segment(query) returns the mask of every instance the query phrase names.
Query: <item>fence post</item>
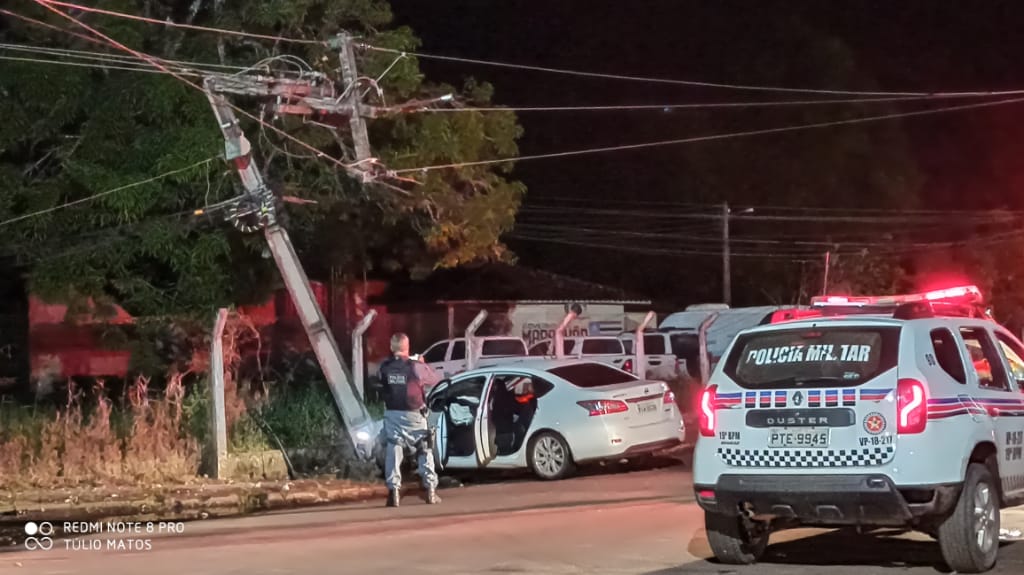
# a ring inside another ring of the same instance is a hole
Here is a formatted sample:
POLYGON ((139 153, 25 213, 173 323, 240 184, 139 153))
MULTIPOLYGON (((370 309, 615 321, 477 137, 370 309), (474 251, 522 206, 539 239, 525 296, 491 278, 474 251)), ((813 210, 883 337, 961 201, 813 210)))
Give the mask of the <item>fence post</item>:
POLYGON ((644 319, 637 328, 635 332, 634 352, 635 356, 635 374, 642 379, 646 379, 646 358, 644 336, 644 332, 648 326, 655 317, 655 313, 649 310, 644 319))
POLYGON ((719 312, 715 312, 710 315, 700 324, 699 331, 699 342, 701 385, 706 386, 710 376, 710 363, 708 355, 707 342, 707 332, 713 322, 717 319, 719 312))
POLYGON ((466 346, 466 372, 476 368, 476 347, 474 341, 476 332, 485 320, 488 314, 487 310, 481 310, 471 323, 465 332, 466 346))
POLYGON ((212 336, 211 349, 210 369, 211 429, 211 440, 213 452, 210 462, 212 479, 220 479, 222 463, 227 456, 227 431, 225 407, 225 390, 223 352, 223 335, 228 315, 228 308, 219 308, 217 315, 212 336))
POLYGON ((376 310, 371 309, 362 319, 357 325, 353 331, 352 340, 352 351, 353 373, 356 389, 360 396, 360 399, 365 400, 366 396, 365 381, 365 363, 364 341, 363 337, 365 332, 370 326, 374 320, 377 314, 376 310))
POLYGON ((574 311, 570 311, 566 315, 556 329, 554 335, 553 341, 555 358, 562 359, 565 357, 564 346, 564 331, 569 324, 576 319, 577 315, 574 311))

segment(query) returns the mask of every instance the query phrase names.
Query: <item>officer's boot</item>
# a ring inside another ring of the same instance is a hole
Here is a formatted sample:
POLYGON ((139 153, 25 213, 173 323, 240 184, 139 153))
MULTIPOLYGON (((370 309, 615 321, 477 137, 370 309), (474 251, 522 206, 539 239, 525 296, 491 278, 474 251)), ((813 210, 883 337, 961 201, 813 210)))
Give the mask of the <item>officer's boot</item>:
POLYGON ((386 507, 399 507, 400 501, 400 493, 398 489, 390 489, 388 495, 386 507))
POLYGON ((432 487, 428 487, 425 492, 424 499, 427 504, 436 504, 441 502, 441 500, 436 494, 436 488, 432 487))

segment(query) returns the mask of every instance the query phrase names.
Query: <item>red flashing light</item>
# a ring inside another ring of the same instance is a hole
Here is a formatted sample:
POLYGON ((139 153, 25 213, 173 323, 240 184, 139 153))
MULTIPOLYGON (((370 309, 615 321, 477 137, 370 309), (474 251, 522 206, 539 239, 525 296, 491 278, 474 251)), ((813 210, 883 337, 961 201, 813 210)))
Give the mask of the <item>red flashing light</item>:
POLYGON ((576 402, 582 407, 588 410, 590 417, 626 412, 630 409, 625 402, 616 400, 588 400, 576 402))
POLYGON ((975 286, 965 286, 927 292, 924 297, 929 301, 948 299, 952 299, 973 296, 980 298, 981 296, 980 290, 975 286))
POLYGON ((717 385, 712 385, 703 390, 700 400, 700 404, 698 412, 699 416, 699 426, 701 435, 705 437, 713 437, 716 423, 715 403, 717 391, 717 385))
POLYGON ((955 300, 967 299, 971 301, 982 301, 982 295, 979 289, 973 285, 968 285, 939 290, 935 290, 922 293, 885 296, 858 296, 854 297, 840 296, 816 296, 810 301, 813 306, 843 305, 870 306, 896 306, 904 304, 926 301, 955 300))
POLYGON ((928 417, 927 408, 927 393, 925 385, 920 381, 912 379, 899 379, 897 389, 897 432, 901 434, 915 434, 923 432, 926 426, 928 417))
POLYGON ((714 490, 700 490, 697 494, 700 499, 708 501, 713 501, 716 499, 714 490))

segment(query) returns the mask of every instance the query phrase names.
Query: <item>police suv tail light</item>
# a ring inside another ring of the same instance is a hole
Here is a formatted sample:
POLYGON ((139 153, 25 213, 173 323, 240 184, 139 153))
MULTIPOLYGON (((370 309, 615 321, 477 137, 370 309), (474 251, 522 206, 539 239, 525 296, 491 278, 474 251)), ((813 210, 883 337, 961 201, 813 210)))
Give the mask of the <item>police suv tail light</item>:
POLYGON ((928 417, 927 408, 927 394, 925 384, 915 379, 899 379, 897 390, 897 432, 901 434, 914 434, 923 432, 926 426, 928 417))
POLYGON ((628 372, 632 372, 633 370, 633 360, 631 359, 626 359, 623 364, 622 369, 624 371, 628 372))
POLYGON ((582 407, 588 410, 590 417, 619 413, 626 412, 630 409, 625 402, 616 400, 587 400, 576 402, 582 407))
POLYGON ((716 414, 714 405, 716 400, 717 385, 711 385, 703 390, 700 399, 699 412, 699 423, 701 436, 710 437, 714 436, 716 414))
POLYGON ((669 405, 675 403, 675 397, 674 392, 670 391, 666 391, 663 396, 663 405, 669 405))

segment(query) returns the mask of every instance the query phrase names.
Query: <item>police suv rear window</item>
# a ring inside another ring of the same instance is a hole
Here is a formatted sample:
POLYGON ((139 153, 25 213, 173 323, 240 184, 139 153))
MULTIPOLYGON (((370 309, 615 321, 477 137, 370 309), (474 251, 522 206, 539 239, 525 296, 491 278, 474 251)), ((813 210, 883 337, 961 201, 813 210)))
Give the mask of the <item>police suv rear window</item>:
POLYGON ((897 363, 900 327, 814 327, 809 328, 748 334, 738 337, 724 368, 725 373, 741 386, 747 388, 828 387, 846 387, 860 385, 894 367, 897 363))

